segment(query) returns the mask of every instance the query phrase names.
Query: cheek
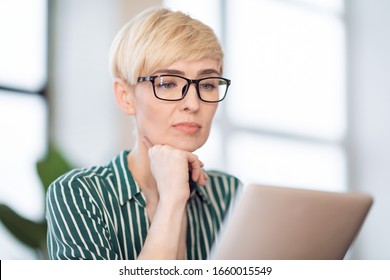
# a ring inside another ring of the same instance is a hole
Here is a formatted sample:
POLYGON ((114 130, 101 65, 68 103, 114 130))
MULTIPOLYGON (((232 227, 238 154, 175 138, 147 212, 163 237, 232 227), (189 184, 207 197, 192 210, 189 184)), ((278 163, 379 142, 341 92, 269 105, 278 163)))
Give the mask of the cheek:
POLYGON ((209 104, 210 106, 210 108, 208 108, 206 117, 209 120, 210 126, 217 110, 218 106, 218 104, 209 104))
POLYGON ((148 106, 148 99, 145 95, 148 93, 146 92, 138 92, 136 93, 135 104, 136 111, 135 113, 135 117, 138 130, 143 134, 145 134, 145 127, 146 129, 148 123, 153 121, 153 115, 150 106, 148 106))
POLYGON ((152 130, 156 130, 160 125, 161 117, 159 118, 160 113, 159 115, 153 110, 150 109, 152 108, 142 108, 142 110, 138 110, 136 116, 138 128, 145 134, 150 131, 152 130))
POLYGON ((152 138, 156 138, 157 136, 162 134, 166 129, 168 123, 169 125, 169 121, 172 109, 168 104, 156 104, 156 102, 151 102, 149 101, 144 103, 140 102, 137 107, 136 118, 138 128, 141 133, 147 136, 152 138))
POLYGON ((204 134, 206 137, 206 141, 208 137, 211 129, 213 119, 215 115, 217 109, 217 105, 213 104, 214 105, 209 104, 211 105, 210 108, 206 108, 205 113, 203 116, 203 121, 204 119, 203 125, 205 126, 204 134))

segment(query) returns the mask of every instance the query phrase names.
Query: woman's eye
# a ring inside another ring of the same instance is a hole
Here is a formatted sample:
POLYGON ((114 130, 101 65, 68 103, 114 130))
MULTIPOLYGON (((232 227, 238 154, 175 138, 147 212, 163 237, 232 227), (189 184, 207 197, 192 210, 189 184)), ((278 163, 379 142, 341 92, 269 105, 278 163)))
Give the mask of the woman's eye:
POLYGON ((211 90, 215 89, 215 86, 213 84, 209 83, 205 84, 201 84, 201 89, 207 90, 211 90))
POLYGON ((170 82, 162 82, 158 84, 159 89, 160 88, 167 89, 171 89, 175 87, 175 84, 170 82))

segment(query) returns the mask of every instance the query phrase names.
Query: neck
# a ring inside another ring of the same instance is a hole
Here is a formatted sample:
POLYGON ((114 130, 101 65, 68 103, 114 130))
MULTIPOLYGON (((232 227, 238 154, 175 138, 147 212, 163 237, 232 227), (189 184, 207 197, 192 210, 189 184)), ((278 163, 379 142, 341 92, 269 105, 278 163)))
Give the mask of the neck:
POLYGON ((148 202, 157 202, 159 197, 158 193, 157 184, 151 172, 149 158, 148 154, 148 150, 144 144, 138 140, 135 144, 133 148, 127 157, 128 162, 128 166, 135 180, 143 192, 148 202))

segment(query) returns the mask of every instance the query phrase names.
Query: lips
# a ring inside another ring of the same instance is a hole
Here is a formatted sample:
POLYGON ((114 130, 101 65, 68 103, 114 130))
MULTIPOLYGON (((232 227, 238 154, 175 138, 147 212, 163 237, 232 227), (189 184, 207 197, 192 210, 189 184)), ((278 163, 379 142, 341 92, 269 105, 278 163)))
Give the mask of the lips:
POLYGON ((191 134, 195 133, 201 129, 201 125, 195 122, 180 122, 182 123, 177 123, 172 126, 174 128, 181 131, 186 133, 191 134))

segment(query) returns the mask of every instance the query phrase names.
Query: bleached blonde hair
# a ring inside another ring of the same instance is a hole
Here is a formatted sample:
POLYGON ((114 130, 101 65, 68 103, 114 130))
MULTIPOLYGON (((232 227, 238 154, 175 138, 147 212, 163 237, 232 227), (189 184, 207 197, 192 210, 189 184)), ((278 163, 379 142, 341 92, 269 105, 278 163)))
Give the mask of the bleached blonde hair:
POLYGON ((211 28, 200 21, 192 18, 180 11, 172 11, 168 9, 159 7, 154 7, 146 10, 138 15, 133 19, 123 26, 116 36, 111 46, 110 53, 110 65, 111 75, 113 79, 118 78, 132 85, 136 84, 138 77, 142 75, 150 75, 155 71, 167 67, 179 59, 197 60, 207 58, 215 59, 220 63, 221 67, 220 71, 222 74, 223 66, 223 51, 220 43, 217 37, 211 28))

